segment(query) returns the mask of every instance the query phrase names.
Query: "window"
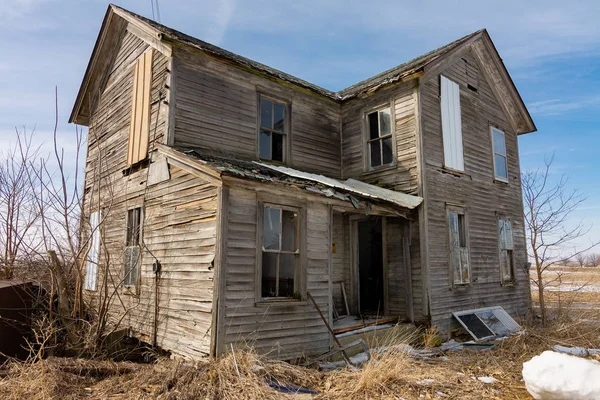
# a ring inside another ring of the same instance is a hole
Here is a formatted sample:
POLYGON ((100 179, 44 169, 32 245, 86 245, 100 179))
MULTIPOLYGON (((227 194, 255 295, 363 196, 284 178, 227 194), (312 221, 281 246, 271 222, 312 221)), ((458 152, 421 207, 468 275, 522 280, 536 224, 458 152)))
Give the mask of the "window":
POLYGON ((463 147, 462 138, 461 112, 460 103, 460 90, 459 85, 443 76, 440 77, 441 88, 441 110, 442 130, 444 153, 444 165, 449 168, 460 171, 464 171, 463 147))
POLYGON ((89 220, 91 239, 86 261, 86 272, 84 286, 85 290, 96 290, 97 286, 97 275, 100 244, 100 232, 99 228, 100 216, 100 210, 91 214, 89 220))
POLYGON ((456 312, 452 312, 454 316, 460 323, 471 335, 476 340, 487 340, 495 337, 504 336, 515 334, 521 331, 522 327, 516 323, 512 317, 500 306, 499 306, 456 312))
POLYGON ((137 286, 139 266, 140 250, 139 246, 141 237, 141 216, 142 218, 141 208, 128 209, 127 220, 126 243, 124 259, 124 286, 137 286))
POLYGON ((502 283, 509 283, 514 281, 513 240, 511 219, 498 219, 499 242, 500 256, 500 263, 502 283))
POLYGON ((288 144, 286 121, 287 115, 286 104, 269 99, 261 96, 259 101, 260 103, 260 123, 259 146, 259 157, 265 160, 285 162, 287 156, 286 151, 288 144))
POLYGON ((450 245, 450 255, 452 276, 452 280, 455 285, 468 284, 470 281, 469 256, 466 226, 466 220, 464 212, 461 210, 449 210, 449 217, 450 245))
POLYGON ((132 106, 129 137, 127 165, 130 166, 146 159, 148 152, 148 148, 150 125, 150 93, 152 77, 152 61, 153 51, 151 50, 144 53, 137 61, 134 67, 134 72, 132 90, 132 106))
POLYGON ((300 261, 299 234, 299 211, 296 209, 278 206, 263 206, 263 231, 261 281, 261 298, 300 298, 300 293, 299 277, 300 261))
POLYGON ((369 164, 370 168, 392 164, 394 159, 391 114, 391 108, 387 108, 372 112, 367 114, 367 118, 368 140, 367 140, 369 160, 369 164))
POLYGON ((494 162, 495 178, 502 181, 508 182, 507 161, 505 139, 505 133, 495 128, 492 128, 492 137, 494 157, 494 162))

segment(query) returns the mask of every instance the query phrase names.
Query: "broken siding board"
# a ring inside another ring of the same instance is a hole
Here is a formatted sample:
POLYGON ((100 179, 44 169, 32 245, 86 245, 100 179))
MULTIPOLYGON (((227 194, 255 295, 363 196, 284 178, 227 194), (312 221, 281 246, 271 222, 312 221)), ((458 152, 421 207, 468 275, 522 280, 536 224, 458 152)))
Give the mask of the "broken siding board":
MULTIPOLYGON (((432 322, 442 330, 455 325, 450 312, 487 306, 500 305, 513 314, 526 312, 529 302, 530 291, 526 265, 527 261, 523 222, 519 172, 517 137, 480 68, 477 93, 466 88, 467 82, 463 61, 459 60, 441 73, 460 85, 461 114, 463 125, 464 159, 465 175, 456 176, 442 172, 443 158, 443 147, 439 93, 439 79, 432 77, 424 82, 421 86, 425 167, 424 178, 428 196, 429 261, 431 308, 432 322), (465 205, 469 226, 470 256, 472 284, 465 288, 449 290, 448 227, 445 208, 447 202, 465 205), (517 284, 513 286, 501 285, 497 230, 497 219, 500 215, 512 218, 515 227, 513 232, 517 284), (494 182, 493 157, 490 133, 490 125, 496 126, 506 133, 509 180, 508 184, 494 182)), ((468 52, 464 57, 476 66, 476 60, 468 52)))
POLYGON ((195 147, 248 159, 256 159, 258 139, 257 126, 257 92, 285 100, 291 104, 291 131, 289 137, 291 141, 291 167, 311 172, 315 172, 334 177, 340 177, 340 106, 334 102, 326 100, 283 86, 265 78, 223 63, 194 50, 176 47, 173 54, 177 57, 176 70, 178 82, 176 94, 175 128, 175 145, 195 147))

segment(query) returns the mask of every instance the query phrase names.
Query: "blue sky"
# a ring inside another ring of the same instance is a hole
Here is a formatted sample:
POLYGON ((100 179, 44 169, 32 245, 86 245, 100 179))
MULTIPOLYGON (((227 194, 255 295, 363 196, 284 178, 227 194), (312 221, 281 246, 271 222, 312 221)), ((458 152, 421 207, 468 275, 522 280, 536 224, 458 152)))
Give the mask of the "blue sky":
MULTIPOLYGON (((538 132, 520 137, 521 166, 523 170, 543 166, 544 158, 555 152, 554 172, 556 176, 565 173, 570 176, 570 186, 579 189, 589 197, 573 218, 594 225, 589 239, 600 240, 600 163, 596 160, 600 153, 600 23, 600 1, 479 1, 475 7, 470 1, 346 1, 342 0, 268 1, 219 0, 221 1, 159 0, 161 22, 169 26, 332 90, 338 90, 481 28, 487 28, 512 76, 538 127, 538 132)), ((72 151, 74 127, 66 123, 108 4, 99 0, 2 0, 0 14, 0 149, 13 140, 15 127, 36 128, 38 140, 49 142, 54 118, 54 87, 58 85, 60 118, 59 135, 67 151, 72 151)), ((151 0, 122 0, 118 5, 152 18, 151 0)))

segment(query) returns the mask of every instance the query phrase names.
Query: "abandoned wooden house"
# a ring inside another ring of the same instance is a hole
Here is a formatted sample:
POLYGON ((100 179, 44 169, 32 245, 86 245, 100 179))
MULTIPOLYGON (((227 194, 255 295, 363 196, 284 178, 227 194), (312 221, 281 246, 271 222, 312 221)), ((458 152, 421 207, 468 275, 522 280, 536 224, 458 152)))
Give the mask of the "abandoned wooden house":
POLYGON ((451 312, 500 305, 512 315, 525 314, 531 305, 521 196, 518 136, 537 130, 486 30, 481 30, 343 90, 333 92, 189 36, 112 5, 108 9, 69 121, 89 127, 83 214, 87 224, 81 234, 88 239, 85 286, 90 305, 108 305, 110 317, 133 334, 178 356, 196 359, 250 344, 257 351, 284 359, 327 352, 333 340, 319 313, 337 332, 372 318, 431 324, 443 333, 458 325, 451 312))

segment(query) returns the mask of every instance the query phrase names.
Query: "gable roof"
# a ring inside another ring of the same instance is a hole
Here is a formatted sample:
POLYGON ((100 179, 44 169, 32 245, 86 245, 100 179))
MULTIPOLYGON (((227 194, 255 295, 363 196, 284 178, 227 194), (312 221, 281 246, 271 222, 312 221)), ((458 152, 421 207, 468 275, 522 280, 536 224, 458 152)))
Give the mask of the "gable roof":
MULTIPOLYGON (((102 48, 109 34, 109 25, 118 25, 115 21, 115 15, 143 30, 157 43, 166 44, 169 49, 169 41, 188 45, 244 68, 248 68, 273 78, 298 86, 335 101, 340 102, 370 93, 384 86, 410 79, 422 75, 427 66, 460 48, 471 43, 480 38, 487 39, 491 45, 496 68, 502 69, 501 76, 507 87, 506 91, 518 105, 514 107, 505 107, 511 111, 520 112, 525 123, 525 127, 519 133, 531 132, 536 130, 534 123, 488 34, 485 29, 479 30, 448 44, 337 92, 331 91, 276 69, 226 50, 171 28, 110 3, 98 39, 95 46, 71 115, 69 122, 78 122, 78 117, 93 75, 92 71, 96 65, 100 64, 99 59, 103 53, 102 48)), ((120 24, 117 28, 124 29, 120 24)), ((164 51, 165 47, 158 49, 164 51)))

